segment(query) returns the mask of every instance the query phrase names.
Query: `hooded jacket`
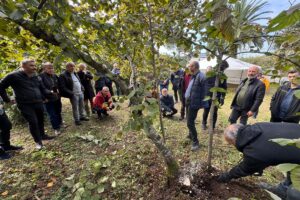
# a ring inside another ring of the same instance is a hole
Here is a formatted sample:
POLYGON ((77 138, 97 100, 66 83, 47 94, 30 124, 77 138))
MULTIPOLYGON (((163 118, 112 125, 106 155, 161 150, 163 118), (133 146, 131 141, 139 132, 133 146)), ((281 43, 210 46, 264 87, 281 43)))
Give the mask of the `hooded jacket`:
POLYGON ((300 164, 300 148, 292 146, 281 146, 275 142, 271 141, 271 139, 285 138, 286 139, 296 139, 300 138, 300 125, 292 123, 270 123, 264 122, 246 126, 241 128, 238 132, 236 140, 236 147, 239 151, 243 153, 243 158, 242 162, 229 171, 230 178, 238 178, 250 175, 257 172, 261 173, 266 167, 286 163, 291 163, 300 164))

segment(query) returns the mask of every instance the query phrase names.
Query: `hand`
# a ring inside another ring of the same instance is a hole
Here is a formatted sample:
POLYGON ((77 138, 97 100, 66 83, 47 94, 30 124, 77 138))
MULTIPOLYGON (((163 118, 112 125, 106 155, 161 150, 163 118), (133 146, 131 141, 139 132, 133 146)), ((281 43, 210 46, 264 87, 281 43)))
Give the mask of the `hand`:
POLYGON ((218 177, 217 181, 223 183, 228 183, 231 179, 228 173, 223 173, 218 177))
POLYGON ((250 117, 254 115, 255 114, 251 111, 248 111, 247 114, 248 117, 250 117))

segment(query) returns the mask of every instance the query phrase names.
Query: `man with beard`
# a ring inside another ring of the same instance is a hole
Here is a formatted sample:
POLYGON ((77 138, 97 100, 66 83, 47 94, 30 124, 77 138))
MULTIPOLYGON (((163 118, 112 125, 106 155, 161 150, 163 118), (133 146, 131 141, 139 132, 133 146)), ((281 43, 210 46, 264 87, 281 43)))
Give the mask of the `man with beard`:
POLYGON ((243 80, 237 89, 236 93, 233 99, 231 106, 232 111, 228 121, 232 124, 236 123, 239 118, 240 118, 240 123, 246 125, 247 123, 248 118, 254 115, 254 113, 257 113, 260 106, 263 100, 265 93, 265 86, 257 77, 257 76, 259 72, 259 67, 255 66, 253 66, 248 69, 247 76, 247 78, 243 80))

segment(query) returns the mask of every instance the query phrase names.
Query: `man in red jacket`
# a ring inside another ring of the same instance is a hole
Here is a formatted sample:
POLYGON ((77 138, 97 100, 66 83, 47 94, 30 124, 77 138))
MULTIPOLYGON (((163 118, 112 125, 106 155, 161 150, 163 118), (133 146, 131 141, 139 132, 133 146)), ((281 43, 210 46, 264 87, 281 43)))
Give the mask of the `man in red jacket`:
POLYGON ((111 95, 109 91, 109 88, 105 86, 106 87, 103 87, 101 91, 99 91, 94 99, 93 104, 93 109, 97 112, 99 119, 103 118, 103 116, 108 116, 108 115, 107 111, 112 110, 114 107, 111 97, 111 95))

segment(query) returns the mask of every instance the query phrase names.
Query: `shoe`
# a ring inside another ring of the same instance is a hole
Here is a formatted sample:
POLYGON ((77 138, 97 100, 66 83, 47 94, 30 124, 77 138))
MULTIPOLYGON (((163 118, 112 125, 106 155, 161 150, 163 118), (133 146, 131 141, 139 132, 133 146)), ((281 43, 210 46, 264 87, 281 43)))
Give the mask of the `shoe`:
POLYGON ((181 116, 179 119, 180 121, 184 120, 184 117, 181 116))
POLYGON ((207 130, 207 125, 206 124, 202 124, 201 128, 203 129, 201 130, 207 130))
POLYGON ((191 148, 191 151, 198 151, 200 149, 200 145, 198 144, 193 144, 191 148))
POLYGON ((43 144, 41 142, 37 142, 36 144, 36 148, 37 150, 41 150, 43 148, 43 144))
POLYGON ((57 130, 54 130, 55 135, 57 136, 61 134, 61 132, 58 128, 57 130))
POLYGON ((51 140, 55 138, 54 136, 50 136, 45 134, 46 135, 41 136, 41 139, 44 140, 51 140))
POLYGON ((21 150, 24 148, 20 146, 16 146, 10 145, 9 146, 5 146, 3 147, 5 151, 14 151, 21 150))
POLYGON ((8 158, 12 157, 7 153, 5 152, 4 148, 0 147, 0 160, 10 159, 8 158))
POLYGON ((79 121, 89 121, 89 118, 85 117, 83 117, 79 119, 81 120, 79 121))
POLYGON ((75 121, 75 125, 80 126, 78 125, 82 125, 83 124, 79 121, 75 121))
POLYGON ((106 116, 108 116, 110 115, 106 112, 102 113, 106 116))
POLYGON ((259 183, 258 186, 261 188, 269 191, 281 198, 284 199, 286 199, 287 195, 287 189, 283 188, 285 187, 274 186, 267 183, 261 182, 263 183, 259 183))

